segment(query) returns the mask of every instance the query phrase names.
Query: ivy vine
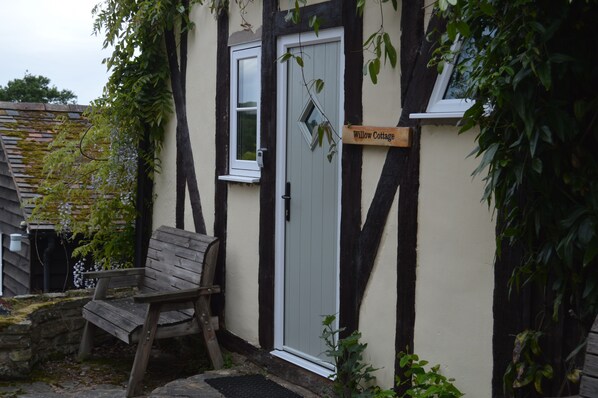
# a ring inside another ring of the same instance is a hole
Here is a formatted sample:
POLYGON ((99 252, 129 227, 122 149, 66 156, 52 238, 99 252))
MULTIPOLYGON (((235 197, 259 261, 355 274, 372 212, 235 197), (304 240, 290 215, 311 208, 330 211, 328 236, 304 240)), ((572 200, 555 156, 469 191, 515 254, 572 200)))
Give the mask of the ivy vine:
POLYGON ((598 15, 598 2, 594 0, 563 0, 550 2, 527 0, 500 2, 489 0, 440 0, 437 5, 448 23, 437 53, 437 62, 451 61, 456 56, 449 49, 458 40, 468 41, 473 48, 468 64, 467 96, 476 102, 464 115, 462 131, 479 126, 476 154, 481 160, 474 174, 484 175, 485 184, 484 199, 499 212, 502 223, 497 240, 499 257, 503 248, 501 243, 522 245, 524 257, 512 272, 511 285, 513 291, 532 283, 543 291, 548 305, 544 312, 538 314, 535 328, 549 332, 557 320, 567 317, 576 321, 581 335, 585 336, 598 312, 598 148, 598 28, 595 22, 598 15))

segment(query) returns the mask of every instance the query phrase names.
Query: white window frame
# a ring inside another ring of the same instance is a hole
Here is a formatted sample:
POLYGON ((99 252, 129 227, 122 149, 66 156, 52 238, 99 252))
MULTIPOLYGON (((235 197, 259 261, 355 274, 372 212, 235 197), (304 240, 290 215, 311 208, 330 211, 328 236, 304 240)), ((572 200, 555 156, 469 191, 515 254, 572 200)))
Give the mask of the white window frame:
POLYGON ((256 108, 238 108, 238 61, 250 58, 256 58, 258 66, 257 81, 257 87, 261 90, 261 44, 256 42, 235 46, 230 48, 230 123, 229 157, 229 175, 219 176, 219 180, 252 183, 259 182, 260 176, 260 169, 257 160, 245 160, 237 159, 237 130, 238 124, 237 115, 237 111, 241 109, 248 110, 255 110, 257 115, 256 126, 256 153, 260 146, 260 115, 261 117, 260 103, 261 93, 258 92, 257 103, 256 108))
MULTIPOLYGON (((441 118, 446 119, 463 117, 464 113, 474 104, 474 101, 467 99, 445 99, 444 96, 448 87, 455 65, 452 63, 446 63, 441 74, 437 78, 429 100, 427 108, 425 113, 414 113, 410 114, 410 119, 432 119, 441 118)), ((454 52, 458 52, 461 46, 461 41, 457 41, 450 50, 454 52)))

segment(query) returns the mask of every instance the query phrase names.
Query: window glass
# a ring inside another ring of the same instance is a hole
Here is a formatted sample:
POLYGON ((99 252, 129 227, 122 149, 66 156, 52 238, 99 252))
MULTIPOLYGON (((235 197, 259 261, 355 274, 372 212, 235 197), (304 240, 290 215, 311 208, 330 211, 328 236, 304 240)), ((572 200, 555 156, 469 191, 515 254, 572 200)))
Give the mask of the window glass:
POLYGON ((467 85, 471 72, 471 62, 473 47, 468 40, 462 46, 459 54, 456 59, 455 66, 452 71, 443 99, 462 99, 467 98, 467 85))
POLYGON ((257 57, 249 58, 238 60, 238 100, 237 107, 257 107, 259 88, 256 83, 260 81, 257 77, 258 70, 257 57))
POLYGON ((246 160, 255 161, 256 159, 257 111, 255 110, 239 110, 237 113, 237 152, 236 156, 238 160, 246 160))

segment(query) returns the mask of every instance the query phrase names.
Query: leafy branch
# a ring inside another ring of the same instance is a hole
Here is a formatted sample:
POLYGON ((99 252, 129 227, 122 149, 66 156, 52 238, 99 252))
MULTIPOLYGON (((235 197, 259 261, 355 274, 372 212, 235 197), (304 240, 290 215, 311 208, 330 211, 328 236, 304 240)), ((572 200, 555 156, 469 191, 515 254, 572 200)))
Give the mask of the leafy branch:
MULTIPOLYGON (((383 58, 384 64, 388 61, 393 69, 397 63, 397 52, 391 40, 390 36, 384 29, 384 16, 383 3, 389 2, 389 0, 379 0, 380 20, 380 26, 378 30, 370 35, 365 41, 362 48, 370 53, 374 56, 365 62, 363 71, 364 75, 369 74, 371 80, 373 84, 377 84, 383 58)), ((359 0, 357 4, 357 12, 362 17, 366 3, 366 0, 359 0)), ((398 8, 397 0, 391 0, 395 12, 398 8)))

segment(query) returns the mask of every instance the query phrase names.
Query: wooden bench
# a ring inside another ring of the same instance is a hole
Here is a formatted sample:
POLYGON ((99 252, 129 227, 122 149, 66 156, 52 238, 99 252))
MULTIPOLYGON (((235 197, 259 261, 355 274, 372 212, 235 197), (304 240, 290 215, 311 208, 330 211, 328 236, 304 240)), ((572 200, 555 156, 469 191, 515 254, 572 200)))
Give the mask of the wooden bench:
POLYGON ((580 384, 580 390, 579 395, 564 397, 562 398, 594 398, 598 397, 598 318, 597 316, 587 337, 585 357, 580 384))
POLYGON ((582 373, 579 398, 594 398, 598 397, 598 317, 597 317, 588 335, 586 349, 585 360, 582 373))
POLYGON ((224 364, 215 333, 219 319, 211 317, 210 304, 210 295, 220 291, 219 286, 213 286, 214 275, 219 243, 217 238, 207 236, 169 227, 162 226, 154 232, 150 241, 146 264, 144 268, 113 270, 85 273, 85 277, 98 279, 93 298, 83 309, 83 316, 86 321, 78 358, 83 359, 89 355, 93 346, 94 331, 98 328, 102 329, 128 344, 138 343, 137 349, 126 392, 127 398, 139 394, 154 339, 182 336, 202 332, 206 347, 214 368, 219 370, 224 364), (140 294, 126 298, 107 298, 108 288, 123 279, 130 281, 135 278, 140 294))

